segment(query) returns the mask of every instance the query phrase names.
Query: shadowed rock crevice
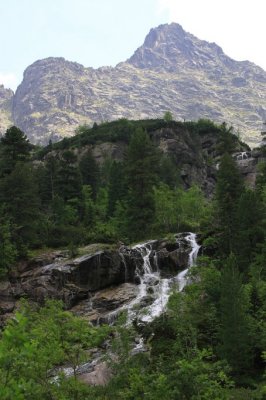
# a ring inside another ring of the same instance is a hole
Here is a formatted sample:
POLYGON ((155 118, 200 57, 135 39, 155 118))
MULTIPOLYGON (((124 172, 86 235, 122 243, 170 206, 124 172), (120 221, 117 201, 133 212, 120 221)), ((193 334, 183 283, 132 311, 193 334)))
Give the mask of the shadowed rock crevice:
MULTIPOLYGON (((78 313, 84 313, 92 320, 98 320, 100 316, 118 308, 132 300, 136 294, 137 286, 141 283, 137 278, 136 270, 140 271, 143 267, 143 258, 139 249, 123 246, 115 250, 102 250, 81 256, 72 260, 64 258, 65 254, 58 252, 47 254, 23 263, 10 275, 10 282, 1 282, 0 308, 2 315, 2 320, 5 319, 4 315, 8 314, 14 310, 17 301, 22 297, 41 303, 47 298, 61 299, 68 308, 73 308, 78 313)), ((189 254, 191 249, 183 234, 179 234, 175 242, 170 242, 166 240, 155 240, 147 242, 151 249, 149 257, 151 268, 155 271, 159 268, 162 278, 176 275, 187 267, 189 254)))

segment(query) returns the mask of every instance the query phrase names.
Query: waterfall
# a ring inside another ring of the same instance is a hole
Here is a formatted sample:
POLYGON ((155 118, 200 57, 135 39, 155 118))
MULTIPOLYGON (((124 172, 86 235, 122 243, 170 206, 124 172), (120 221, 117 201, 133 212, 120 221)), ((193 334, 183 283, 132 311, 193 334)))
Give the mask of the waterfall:
POLYGON ((241 161, 251 158, 251 153, 246 151, 243 151, 245 152, 241 152, 234 155, 236 156, 234 156, 236 160, 237 161, 241 161))
MULTIPOLYGON (((129 325, 134 321, 146 323, 152 321, 164 312, 166 308, 168 300, 173 289, 182 291, 188 282, 187 275, 190 267, 195 264, 200 247, 197 242, 195 233, 189 232, 184 234, 176 235, 176 245, 173 243, 173 249, 188 254, 187 268, 177 274, 173 273, 165 277, 166 270, 160 269, 160 264, 161 260, 160 251, 155 251, 158 247, 158 241, 154 240, 138 244, 130 248, 123 246, 119 249, 119 253, 124 272, 124 282, 135 280, 137 293, 133 299, 126 301, 121 305, 111 311, 99 315, 97 322, 98 324, 105 323, 112 325, 117 319, 120 314, 125 311, 127 312, 127 325, 129 325), (131 263, 135 265, 134 276, 131 263), (188 247, 189 251, 185 248, 188 247)), ((89 309, 93 309, 93 300, 92 298, 89 309)))
POLYGON ((176 276, 169 278, 161 278, 158 266, 157 254, 153 256, 152 243, 154 242, 148 242, 134 246, 133 250, 137 251, 141 256, 142 260, 142 264, 141 268, 136 268, 136 276, 140 282, 138 296, 127 306, 128 312, 128 325, 136 318, 142 322, 150 322, 155 318, 164 312, 169 298, 170 297, 171 287, 178 281, 178 290, 182 291, 187 283, 187 274, 190 268, 195 264, 200 247, 197 243, 196 238, 196 234, 189 232, 185 237, 185 239, 191 248, 188 260, 188 268, 181 272, 176 276), (154 268, 152 265, 151 261, 153 259, 154 268))
MULTIPOLYGON (((128 304, 124 305, 105 316, 104 322, 110 324, 114 323, 121 312, 127 311, 127 319, 126 326, 131 325, 134 320, 141 323, 151 322, 165 311, 166 306, 171 293, 171 288, 176 286, 178 281, 178 290, 182 291, 187 283, 187 274, 190 268, 195 264, 200 247, 197 243, 196 238, 196 234, 190 232, 183 237, 191 249, 188 256, 188 267, 177 275, 169 278, 162 278, 160 272, 158 254, 153 248, 156 241, 151 241, 134 246, 131 251, 139 256, 136 268, 135 273, 136 280, 139 281, 137 296, 128 304)), ((92 360, 79 366, 76 373, 93 372, 95 367, 104 360, 104 355, 101 349, 92 360)), ((59 372, 64 374, 68 377, 74 374, 73 368, 67 367, 62 367, 54 371, 55 375, 51 380, 55 383, 59 378, 59 372)), ((138 337, 137 343, 132 346, 131 355, 141 352, 146 351, 146 346, 142 337, 138 337)), ((125 270, 125 280, 127 276, 127 268, 126 259, 121 248, 120 254, 125 270)), ((179 241, 180 237, 175 240, 179 241)))
POLYGON ((177 279, 179 286, 179 291, 183 290, 187 283, 187 274, 189 270, 189 268, 193 266, 195 264, 200 247, 197 243, 196 238, 196 234, 191 232, 186 236, 186 240, 190 243, 191 249, 190 253, 189 254, 188 264, 188 268, 181 272, 177 275, 177 279))

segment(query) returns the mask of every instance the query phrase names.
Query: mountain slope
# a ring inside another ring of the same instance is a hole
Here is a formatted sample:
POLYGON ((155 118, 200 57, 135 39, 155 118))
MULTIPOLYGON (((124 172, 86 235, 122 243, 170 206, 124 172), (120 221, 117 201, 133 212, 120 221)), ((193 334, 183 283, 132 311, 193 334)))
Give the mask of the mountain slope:
POLYGON ((247 61, 241 62, 235 61, 225 55, 220 47, 215 44, 200 40, 183 30, 180 25, 173 23, 160 26, 150 31, 143 44, 130 59, 113 67, 103 67, 98 69, 86 68, 79 64, 67 61, 62 58, 50 58, 38 61, 26 69, 23 80, 14 97, 12 113, 14 123, 24 130, 33 142, 46 143, 50 138, 56 140, 64 136, 72 136, 77 125, 115 119, 123 117, 131 119, 144 118, 157 118, 162 116, 166 110, 170 110, 175 119, 188 120, 202 118, 208 118, 218 122, 226 121, 240 131, 244 140, 250 144, 258 142, 262 120, 266 119, 266 71, 247 61))
POLYGON ((12 122, 11 114, 12 110, 12 100, 14 93, 9 89, 5 89, 3 85, 0 85, 0 132, 4 132, 12 122))

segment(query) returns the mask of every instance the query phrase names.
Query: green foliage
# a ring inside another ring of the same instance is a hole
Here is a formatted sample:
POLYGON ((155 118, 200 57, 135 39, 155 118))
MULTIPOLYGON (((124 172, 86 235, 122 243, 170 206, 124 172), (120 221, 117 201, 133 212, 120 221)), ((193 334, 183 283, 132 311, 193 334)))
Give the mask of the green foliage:
POLYGON ((171 112, 170 111, 166 111, 163 117, 163 119, 167 122, 169 122, 173 120, 173 116, 171 112))
POLYGON ((12 241, 12 237, 11 232, 12 229, 10 221, 5 217, 3 210, 0 210, 0 280, 6 278, 9 268, 14 264, 17 259, 17 250, 15 246, 12 241))
POLYGON ((5 400, 24 399, 38 399, 42 400, 51 399, 82 399, 81 394, 88 394, 88 390, 76 380, 76 370, 78 365, 89 357, 87 350, 101 343, 107 332, 105 328, 99 329, 89 326, 87 322, 63 310, 60 303, 50 300, 45 307, 34 310, 26 304, 8 324, 3 333, 0 343, 0 387, 1 399, 5 400), (63 363, 73 368, 74 372, 74 378, 65 380, 64 373, 60 375, 58 380, 53 379, 52 370, 63 363), (63 398, 60 393, 64 393, 63 398))
POLYGON ((238 260, 238 264, 241 271, 247 273, 249 266, 252 262, 258 246, 264 242, 265 238, 265 226, 263 205, 260 198, 257 193, 251 190, 245 190, 240 197, 237 207, 236 214, 236 224, 237 232, 234 247, 238 260))
POLYGON ((19 251, 25 246, 38 243, 38 222, 40 214, 39 200, 38 193, 38 189, 33 168, 29 164, 18 162, 11 173, 4 178, 0 184, 1 189, 0 198, 0 202, 5 205, 5 209, 8 217, 12 223, 13 231, 12 235, 17 247, 19 251))
POLYGON ((219 231, 219 246, 220 254, 227 256, 234 250, 233 245, 236 235, 237 228, 236 215, 239 199, 244 189, 242 178, 235 162, 227 152, 221 159, 217 176, 217 180, 215 197, 217 203, 216 207, 217 219, 219 226, 217 230, 219 231))
MULTIPOLYGON (((155 131, 167 127, 179 128, 187 142, 196 153, 202 135, 216 135, 219 140, 218 152, 232 152, 238 140, 224 124, 219 126, 208 120, 181 123, 163 120, 131 121, 122 120, 81 128, 76 136, 48 147, 51 152, 38 164, 30 165, 28 141, 23 133, 13 129, 0 142, 0 220, 0 273, 3 278, 18 257, 24 255, 27 247, 32 248, 42 244, 53 246, 66 246, 74 258, 81 243, 96 242, 136 241, 150 237, 170 235, 179 231, 196 231, 202 233, 204 257, 198 258, 197 267, 190 269, 188 286, 180 293, 173 289, 166 313, 150 324, 134 327, 138 332, 121 325, 113 328, 113 343, 110 364, 113 374, 111 382, 104 388, 91 388, 80 384, 76 376, 77 366, 91 355, 89 349, 99 344, 106 335, 106 328, 96 329, 64 310, 61 305, 50 301, 44 308, 33 309, 26 304, 7 325, 0 342, 0 397, 6 400, 17 400, 130 399, 228 399, 247 398, 262 399, 265 394, 263 371, 265 365, 266 331, 266 271, 265 220, 266 198, 264 164, 255 191, 245 190, 236 164, 228 154, 222 155, 214 201, 206 200, 200 188, 194 185, 186 191, 181 188, 178 168, 185 160, 186 154, 179 160, 158 152, 153 144, 157 139, 155 131), (129 145, 124 160, 118 163, 107 157, 99 169, 90 150, 79 157, 75 147, 107 141, 116 142, 120 140, 129 145), (132 342, 137 333, 144 337, 147 352, 132 356, 132 342), (52 372, 64 365, 73 366, 74 378, 67 378, 57 370, 57 382, 52 377, 52 372)), ((196 158, 195 162, 199 167, 202 161, 196 158)))
POLYGON ((221 297, 220 304, 221 322, 220 335, 221 341, 220 352, 223 358, 225 358, 233 369, 236 374, 247 373, 252 364, 252 327, 250 318, 248 314, 250 306, 249 297, 249 293, 244 286, 236 264, 236 260, 234 256, 230 255, 222 272, 221 277, 221 297))
POLYGON ((117 202, 122 201, 126 196, 125 168, 124 163, 120 162, 113 161, 110 167, 109 183, 108 192, 108 215, 113 216, 113 215, 115 211, 117 202))
POLYGON ((160 184, 159 186, 154 188, 155 213, 154 224, 154 229, 157 234, 164 234, 170 232, 176 232, 190 230, 198 230, 203 222, 210 216, 210 209, 208 203, 200 189, 195 185, 186 191, 179 189, 170 189, 166 184, 160 184))
POLYGON ((159 156, 147 133, 140 129, 133 135, 128 148, 126 159, 126 166, 128 193, 127 198, 127 213, 128 235, 131 239, 144 238, 149 231, 153 220, 154 209, 153 186, 156 182, 157 178, 157 168, 159 156))
POLYGON ((29 160, 30 152, 33 146, 29 142, 26 136, 19 128, 13 126, 7 130, 5 134, 0 141, 0 155, 1 159, 0 164, 0 176, 4 176, 12 172, 17 162, 24 162, 29 160))
POLYGON ((79 169, 81 174, 82 180, 82 184, 84 185, 88 185, 91 187, 92 191, 93 198, 95 199, 99 182, 99 169, 94 157, 91 151, 89 151, 82 155, 82 156, 79 162, 79 169))
POLYGON ((222 123, 219 134, 220 138, 217 150, 218 150, 220 154, 222 154, 226 153, 230 154, 234 151, 238 141, 238 137, 233 134, 233 127, 227 128, 227 127, 226 123, 222 123))
POLYGON ((169 155, 162 154, 160 158, 159 170, 158 174, 161 181, 172 189, 176 189, 176 188, 181 186, 181 182, 180 173, 178 169, 177 168, 176 164, 173 160, 169 155))
POLYGON ((81 196, 82 187, 81 174, 79 170, 76 165, 77 159, 74 153, 68 150, 63 153, 61 158, 56 176, 55 185, 57 195, 61 197, 66 201, 75 198, 80 198, 81 196))

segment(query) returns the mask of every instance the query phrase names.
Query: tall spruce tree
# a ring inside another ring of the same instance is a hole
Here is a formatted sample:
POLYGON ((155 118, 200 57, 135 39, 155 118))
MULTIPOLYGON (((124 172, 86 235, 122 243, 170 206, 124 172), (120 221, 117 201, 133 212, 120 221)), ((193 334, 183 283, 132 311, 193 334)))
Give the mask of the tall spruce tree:
POLYGON ((234 250, 234 244, 236 239, 237 225, 236 211, 237 211, 239 199, 244 189, 243 181, 235 161, 233 159, 228 153, 226 153, 221 159, 217 176, 216 194, 215 192, 216 203, 217 229, 219 233, 219 250, 220 254, 226 257, 234 250))
POLYGON ((6 278, 9 268, 13 265, 16 260, 17 256, 17 251, 15 246, 12 240, 12 226, 9 220, 6 215, 4 208, 0 208, 0 280, 6 278))
POLYGON ((126 167, 128 194, 127 195, 127 216, 128 236, 132 239, 140 239, 145 237, 149 231, 154 217, 155 208, 153 192, 153 185, 156 183, 159 157, 158 152, 146 132, 142 129, 138 128, 132 137, 128 149, 126 159, 126 167))
POLYGON ((249 266, 253 260, 259 245, 264 242, 265 238, 263 215, 263 205, 260 196, 254 191, 248 189, 243 192, 239 200, 236 212, 236 239, 234 243, 234 250, 237 257, 240 270, 247 275, 249 266))
POLYGON ((231 254, 226 261, 221 276, 221 289, 220 312, 220 341, 221 339, 220 353, 221 357, 225 358, 232 367, 234 372, 238 374, 245 373, 251 367, 252 355, 252 342, 251 344, 252 335, 251 326, 248 313, 249 309, 249 299, 248 294, 242 282, 242 277, 239 272, 235 256, 231 254))
POLYGON ((20 129, 15 126, 13 126, 7 130, 5 134, 0 141, 0 155, 1 159, 0 166, 0 176, 5 176, 3 175, 9 174, 13 171, 17 162, 24 162, 29 159, 30 151, 33 146, 29 142, 26 136, 20 129))
POLYGON ((81 174, 77 165, 77 158, 75 154, 69 150, 64 151, 60 160, 55 180, 55 186, 56 190, 55 191, 57 195, 64 199, 64 201, 68 201, 74 199, 80 199, 82 196, 82 185, 81 174))
POLYGON ((13 228, 12 235, 14 239, 20 255, 23 255, 25 247, 32 246, 38 242, 38 232, 39 228, 38 224, 40 213, 38 190, 38 186, 35 177, 35 172, 29 163, 18 162, 13 171, 2 180, 0 194, 0 201, 5 207, 6 213, 12 224, 13 228))
POLYGON ((81 173, 82 179, 82 184, 84 185, 88 185, 91 187, 92 191, 92 195, 93 199, 95 199, 97 194, 97 191, 99 184, 100 173, 99 168, 93 155, 91 151, 89 150, 82 156, 79 162, 79 168, 81 173))
POLYGON ((113 216, 114 213, 116 209, 117 202, 125 199, 126 192, 125 177, 125 168, 124 164, 120 162, 115 161, 111 164, 110 171, 108 190, 108 215, 113 216))

